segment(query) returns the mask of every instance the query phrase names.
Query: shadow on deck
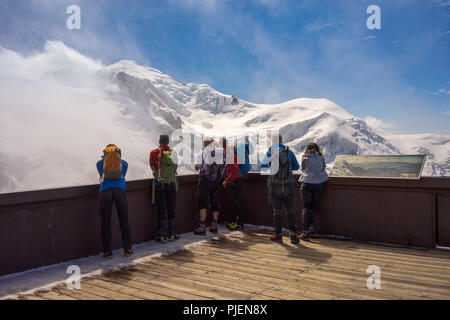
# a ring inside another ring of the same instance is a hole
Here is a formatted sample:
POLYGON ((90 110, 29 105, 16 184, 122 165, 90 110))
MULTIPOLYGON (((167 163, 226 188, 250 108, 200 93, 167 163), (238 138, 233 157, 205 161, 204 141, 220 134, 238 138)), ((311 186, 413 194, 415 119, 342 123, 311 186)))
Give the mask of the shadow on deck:
POLYGON ((31 300, 54 299, 84 300, 99 299, 161 299, 165 300, 180 299, 228 299, 235 300, 288 299, 292 300, 319 299, 450 299, 450 252, 432 250, 418 250, 374 245, 363 243, 320 238, 294 245, 285 236, 282 244, 269 242, 269 234, 262 231, 233 232, 233 233, 204 242, 183 250, 115 271, 81 279, 81 289, 68 289, 65 284, 56 286, 49 290, 36 292, 29 295, 20 295, 19 299, 31 300), (366 268, 371 265, 375 265, 381 268, 381 289, 368 289, 366 285, 369 275, 366 268))

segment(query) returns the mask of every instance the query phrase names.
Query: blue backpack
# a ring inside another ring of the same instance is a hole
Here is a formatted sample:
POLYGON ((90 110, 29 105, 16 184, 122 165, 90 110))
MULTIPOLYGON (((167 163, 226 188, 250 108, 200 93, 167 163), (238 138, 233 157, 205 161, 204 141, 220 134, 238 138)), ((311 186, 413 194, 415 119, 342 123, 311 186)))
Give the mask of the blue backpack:
MULTIPOLYGON (((251 166, 249 162, 249 144, 245 144, 245 163, 241 164, 239 164, 240 171, 243 175, 248 173, 251 169, 251 166)), ((235 148, 235 153, 236 155, 237 151, 235 148)))

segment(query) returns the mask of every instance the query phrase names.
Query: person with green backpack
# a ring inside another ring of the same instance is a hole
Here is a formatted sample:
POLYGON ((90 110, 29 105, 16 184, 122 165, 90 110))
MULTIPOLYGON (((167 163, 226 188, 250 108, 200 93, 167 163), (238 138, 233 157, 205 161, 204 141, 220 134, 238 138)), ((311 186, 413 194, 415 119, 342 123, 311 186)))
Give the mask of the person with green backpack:
POLYGON ((150 152, 149 161, 150 167, 153 173, 152 198, 152 203, 156 204, 157 214, 157 233, 156 240, 162 243, 166 243, 167 240, 172 241, 178 240, 181 236, 177 233, 176 226, 176 214, 175 210, 176 202, 176 196, 178 189, 178 182, 176 173, 177 169, 177 153, 169 148, 169 135, 160 135, 159 143, 159 147, 150 152), (164 226, 166 213, 167 211, 168 229, 168 237, 164 233, 164 226))
POLYGON ((269 198, 273 205, 274 214, 273 215, 275 230, 275 234, 271 236, 270 240, 276 242, 282 242, 282 211, 284 206, 288 220, 288 225, 290 232, 290 237, 291 243, 299 243, 299 237, 297 233, 293 206, 294 202, 294 193, 293 188, 294 182, 293 171, 298 170, 300 167, 295 155, 289 148, 282 144, 282 135, 277 135, 261 164, 261 168, 271 168, 269 177, 268 175, 267 183, 269 191, 269 198))

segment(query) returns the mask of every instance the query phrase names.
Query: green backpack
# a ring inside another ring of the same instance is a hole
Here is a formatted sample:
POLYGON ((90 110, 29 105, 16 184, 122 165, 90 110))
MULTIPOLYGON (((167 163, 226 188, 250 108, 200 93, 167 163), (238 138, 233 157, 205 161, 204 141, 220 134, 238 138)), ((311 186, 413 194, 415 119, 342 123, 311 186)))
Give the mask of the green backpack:
POLYGON ((178 182, 176 174, 177 168, 177 153, 171 150, 164 151, 159 147, 158 162, 161 164, 158 171, 154 173, 153 185, 152 192, 152 201, 154 204, 155 190, 155 181, 156 181, 162 184, 166 184, 175 183, 176 189, 178 192, 178 182))

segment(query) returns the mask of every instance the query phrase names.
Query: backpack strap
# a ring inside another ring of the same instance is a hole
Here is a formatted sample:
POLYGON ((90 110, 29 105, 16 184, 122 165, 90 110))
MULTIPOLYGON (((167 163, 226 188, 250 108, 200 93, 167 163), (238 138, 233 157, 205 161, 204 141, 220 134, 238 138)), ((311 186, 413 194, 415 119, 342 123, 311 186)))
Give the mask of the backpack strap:
MULTIPOLYGON (((152 202, 154 205, 155 201, 155 195, 156 181, 159 177, 160 173, 160 160, 162 148, 157 148, 158 152, 157 162, 158 164, 158 170, 153 170, 153 174, 154 176, 152 184, 152 202)), ((152 158, 153 168, 155 168, 155 164, 153 159, 152 158)))

